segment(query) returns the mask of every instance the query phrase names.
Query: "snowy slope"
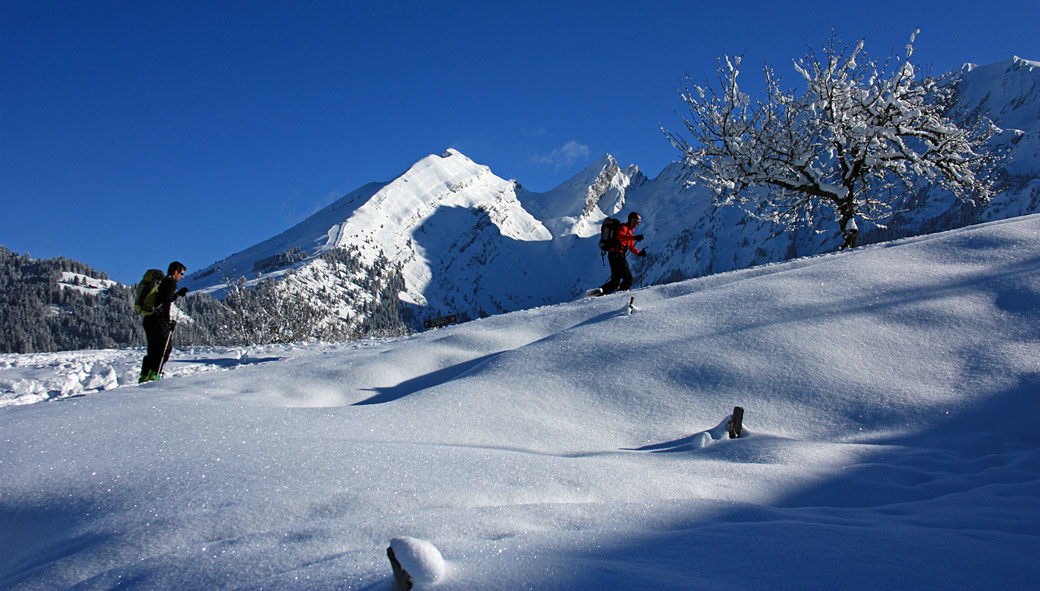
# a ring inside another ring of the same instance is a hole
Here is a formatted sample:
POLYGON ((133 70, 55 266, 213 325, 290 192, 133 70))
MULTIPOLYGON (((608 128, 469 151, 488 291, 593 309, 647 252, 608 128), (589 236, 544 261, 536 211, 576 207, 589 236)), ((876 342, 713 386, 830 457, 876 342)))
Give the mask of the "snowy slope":
POLYGON ((71 289, 86 294, 99 295, 117 283, 115 281, 100 279, 77 273, 65 271, 61 275, 58 284, 61 289, 71 289))
MULTIPOLYGON (((645 247, 652 256, 632 262, 638 285, 658 284, 831 251, 838 246, 836 221, 826 219, 794 232, 751 218, 736 208, 715 209, 708 191, 688 183, 690 175, 675 162, 650 180, 635 165, 622 166, 608 154, 546 194, 528 192, 518 182, 505 180, 453 149, 444 154, 423 158, 395 180, 365 186, 280 235, 231 256, 187 277, 186 287, 219 292, 229 278, 283 277, 288 270, 301 270, 286 289, 316 300, 331 288, 317 255, 336 247, 356 249, 367 266, 382 252, 389 266, 400 266, 407 286, 401 296, 413 320, 452 314, 468 319, 570 300, 603 282, 609 274, 600 257, 595 238, 602 218, 640 211, 644 220, 645 247)), ((993 141, 1008 152, 997 196, 987 208, 967 207, 945 191, 922 185, 917 192, 903 196, 896 215, 882 229, 863 222, 859 243, 864 244, 1040 212, 1040 69, 1039 63, 1016 58, 988 66, 968 65, 944 78, 958 88, 958 105, 950 114, 957 119, 985 113, 1004 131, 993 141)), ((359 318, 361 305, 368 301, 357 286, 346 286, 351 300, 328 304, 342 310, 341 318, 359 318)))
POLYGON ((948 77, 955 80, 958 88, 958 112, 963 113, 984 113, 1002 128, 1034 133, 1040 126, 1040 62, 1013 57, 1009 60, 989 65, 965 64, 956 74, 948 77))
MULTIPOLYGON (((0 408, 0 589, 393 589, 386 547, 392 543, 425 578, 422 589, 679 589, 720 588, 819 589, 1034 588, 1040 568, 1040 441, 1035 426, 1040 400, 1040 216, 1033 216, 633 291, 638 311, 627 313, 629 293, 517 312, 399 339, 175 352, 169 378, 150 385, 80 390, 81 397, 0 408), (724 422, 735 403, 745 407, 745 438, 726 439, 724 422)), ((54 355, 0 355, 0 382, 41 383, 62 371, 54 355)), ((122 375, 139 361, 139 351, 64 354, 122 375)))
POLYGON ((371 183, 336 201, 285 232, 194 272, 184 279, 182 284, 189 287, 194 291, 217 291, 229 280, 245 277, 249 279, 256 279, 256 266, 266 260, 283 253, 298 249, 311 256, 327 251, 336 245, 338 225, 329 226, 331 220, 343 219, 350 216, 384 186, 378 183, 371 183))

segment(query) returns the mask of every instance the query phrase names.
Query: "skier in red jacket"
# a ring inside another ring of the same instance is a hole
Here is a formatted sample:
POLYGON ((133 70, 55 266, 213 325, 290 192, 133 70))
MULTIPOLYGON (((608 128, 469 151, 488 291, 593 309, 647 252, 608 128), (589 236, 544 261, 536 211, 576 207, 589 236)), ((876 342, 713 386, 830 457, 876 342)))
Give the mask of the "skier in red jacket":
POLYGON ((618 291, 626 291, 632 286, 633 278, 626 256, 629 251, 638 256, 646 257, 646 249, 641 251, 635 247, 635 242, 643 240, 643 234, 634 235, 633 231, 641 224, 641 215, 633 211, 628 217, 626 223, 619 226, 615 236, 615 244, 606 252, 611 271, 611 278, 599 288, 594 289, 587 293, 590 297, 604 295, 618 291))

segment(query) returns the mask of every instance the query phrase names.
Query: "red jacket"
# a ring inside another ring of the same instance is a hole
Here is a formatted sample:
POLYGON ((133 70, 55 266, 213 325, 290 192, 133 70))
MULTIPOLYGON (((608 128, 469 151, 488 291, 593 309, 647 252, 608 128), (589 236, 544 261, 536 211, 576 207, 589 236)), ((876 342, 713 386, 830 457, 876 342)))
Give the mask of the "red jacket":
POLYGON ((619 248, 610 249, 615 251, 622 252, 630 251, 638 256, 640 252, 635 246, 636 241, 633 235, 632 230, 627 224, 621 224, 616 232, 615 237, 619 244, 619 248))

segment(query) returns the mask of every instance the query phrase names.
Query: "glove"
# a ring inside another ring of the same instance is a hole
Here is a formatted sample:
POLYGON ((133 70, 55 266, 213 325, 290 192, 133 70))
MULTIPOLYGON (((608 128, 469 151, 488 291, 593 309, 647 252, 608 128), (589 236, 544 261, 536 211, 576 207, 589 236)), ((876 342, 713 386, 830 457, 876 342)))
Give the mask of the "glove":
POLYGON ((187 287, 182 287, 181 289, 176 292, 176 296, 174 297, 184 297, 188 292, 189 291, 187 287))
POLYGON ((638 253, 638 256, 642 257, 646 257, 647 256, 647 252, 644 248, 644 250, 638 253))
POLYGON ((640 234, 641 235, 636 235, 634 236, 634 240, 638 242, 644 239, 644 235, 640 234))

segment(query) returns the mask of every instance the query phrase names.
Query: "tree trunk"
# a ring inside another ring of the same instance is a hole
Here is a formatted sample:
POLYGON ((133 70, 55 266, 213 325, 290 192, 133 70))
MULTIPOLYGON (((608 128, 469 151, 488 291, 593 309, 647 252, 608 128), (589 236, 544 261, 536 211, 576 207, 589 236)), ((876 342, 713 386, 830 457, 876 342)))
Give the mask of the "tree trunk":
POLYGON ((843 242, 839 248, 841 250, 855 248, 857 244, 859 231, 855 221, 855 209, 850 201, 849 203, 839 204, 838 209, 840 213, 840 225, 842 234, 843 242))

